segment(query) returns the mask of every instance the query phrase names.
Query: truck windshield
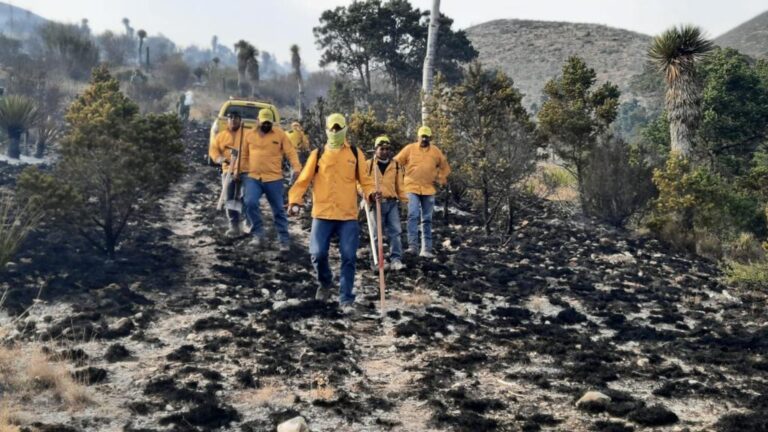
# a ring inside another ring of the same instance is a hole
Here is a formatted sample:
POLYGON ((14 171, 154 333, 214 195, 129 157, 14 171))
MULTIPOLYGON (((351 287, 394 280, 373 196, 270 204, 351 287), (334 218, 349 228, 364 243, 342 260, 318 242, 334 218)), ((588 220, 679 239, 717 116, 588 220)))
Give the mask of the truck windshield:
POLYGON ((245 120, 254 120, 258 117, 259 107, 245 106, 231 105, 226 108, 225 117, 234 112, 239 113, 241 118, 245 120))

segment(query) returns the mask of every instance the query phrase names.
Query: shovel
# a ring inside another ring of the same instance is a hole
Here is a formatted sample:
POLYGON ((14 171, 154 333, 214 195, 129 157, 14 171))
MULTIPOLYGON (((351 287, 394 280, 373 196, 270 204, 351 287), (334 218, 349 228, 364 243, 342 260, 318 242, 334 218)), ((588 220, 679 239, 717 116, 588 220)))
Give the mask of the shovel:
POLYGON ((231 153, 233 159, 231 163, 229 172, 222 176, 222 194, 220 195, 219 202, 217 209, 221 210, 222 207, 242 214, 243 208, 243 204, 240 195, 240 181, 239 176, 240 174, 241 160, 240 156, 242 152, 243 138, 245 133, 244 126, 241 126, 241 133, 239 145, 237 149, 230 147, 231 153), (230 187, 233 187, 232 199, 228 199, 230 187))
POLYGON ((366 214, 366 217, 369 235, 372 258, 374 266, 378 266, 378 258, 377 251, 374 234, 374 223, 369 205, 365 199, 363 199, 364 206, 364 210, 366 214))
MULTIPOLYGON (((376 213, 378 241, 377 247, 379 260, 378 259, 379 280, 381 311, 382 315, 385 313, 385 294, 386 284, 384 270, 383 245, 382 221, 381 210, 381 199, 376 199, 376 213)), ((373 164, 374 170, 375 189, 378 195, 381 191, 381 181, 378 168, 377 167, 377 158, 374 157, 373 164)))

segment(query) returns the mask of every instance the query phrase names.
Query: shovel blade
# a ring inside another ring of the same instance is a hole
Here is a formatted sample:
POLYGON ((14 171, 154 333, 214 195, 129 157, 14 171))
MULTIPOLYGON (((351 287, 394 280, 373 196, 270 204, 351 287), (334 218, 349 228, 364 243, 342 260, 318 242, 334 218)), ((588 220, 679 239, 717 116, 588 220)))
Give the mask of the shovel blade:
POLYGON ((243 203, 238 200, 228 200, 225 205, 225 208, 228 210, 235 211, 241 213, 242 213, 243 207, 243 203))

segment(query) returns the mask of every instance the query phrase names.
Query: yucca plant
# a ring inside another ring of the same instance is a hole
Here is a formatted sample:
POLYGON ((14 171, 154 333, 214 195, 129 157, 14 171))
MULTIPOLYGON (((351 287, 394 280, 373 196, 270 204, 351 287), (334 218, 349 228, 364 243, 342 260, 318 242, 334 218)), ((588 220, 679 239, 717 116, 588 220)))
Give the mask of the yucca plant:
POLYGON ((303 99, 304 95, 303 84, 303 80, 301 72, 301 64, 302 62, 300 54, 300 50, 298 45, 295 44, 290 47, 291 55, 291 62, 294 74, 297 81, 298 92, 297 103, 297 108, 299 115, 299 120, 303 120, 303 99))
POLYGON ((713 49, 713 42, 707 39, 700 28, 695 26, 686 25, 679 27, 674 27, 654 38, 648 51, 648 56, 664 75, 667 87, 666 98, 666 108, 670 125, 670 131, 672 152, 676 152, 683 157, 689 157, 692 151, 694 138, 701 115, 701 88, 696 76, 696 63, 713 49))
MULTIPOLYGON (((252 74, 253 69, 252 62, 255 61, 255 57, 258 53, 255 47, 245 40, 241 40, 236 43, 234 47, 237 54, 238 88, 242 96, 246 96, 247 92, 246 72, 249 68, 252 74)), ((258 63, 256 60, 256 70, 258 74, 258 63)))
POLYGON ((139 39, 138 56, 138 65, 141 66, 141 62, 144 39, 147 37, 147 33, 145 30, 141 29, 136 33, 139 39))
POLYGON ((0 99, 0 127, 5 130, 9 138, 9 144, 7 154, 10 158, 18 159, 21 153, 20 144, 21 137, 23 133, 36 124, 38 120, 38 110, 34 103, 27 97, 13 95, 0 99))

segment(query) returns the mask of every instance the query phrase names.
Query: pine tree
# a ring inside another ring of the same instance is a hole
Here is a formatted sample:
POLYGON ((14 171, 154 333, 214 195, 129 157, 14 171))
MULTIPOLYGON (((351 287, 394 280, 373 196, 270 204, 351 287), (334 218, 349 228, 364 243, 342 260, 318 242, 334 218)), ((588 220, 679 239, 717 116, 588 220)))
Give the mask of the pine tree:
POLYGON ((117 246, 132 222, 137 222, 145 211, 155 205, 157 200, 182 173, 183 167, 180 157, 183 147, 180 140, 181 124, 174 114, 139 116, 137 105, 120 92, 118 81, 103 66, 94 69, 90 85, 70 106, 65 117, 71 127, 61 142, 60 157, 51 175, 29 168, 19 178, 20 195, 40 204, 52 219, 72 228, 109 257, 114 259, 117 246))

